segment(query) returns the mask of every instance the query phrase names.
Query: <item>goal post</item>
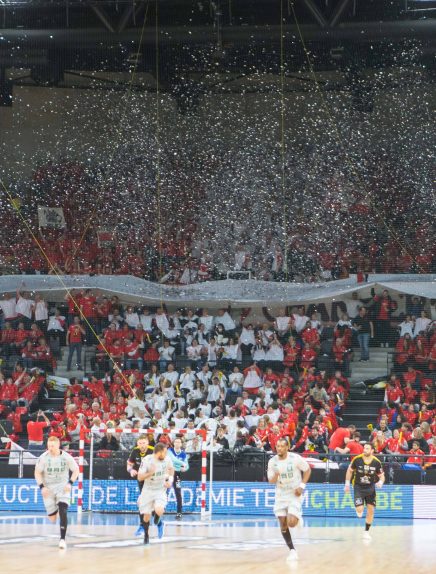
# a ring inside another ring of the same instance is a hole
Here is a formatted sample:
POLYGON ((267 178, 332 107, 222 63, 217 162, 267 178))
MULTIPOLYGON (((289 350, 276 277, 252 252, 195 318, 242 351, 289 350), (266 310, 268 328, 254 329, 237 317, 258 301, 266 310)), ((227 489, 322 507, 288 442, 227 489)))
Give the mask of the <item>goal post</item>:
MULTIPOLYGON (((201 520, 205 520, 210 514, 206 508, 207 478, 207 460, 208 440, 210 440, 210 434, 206 430, 192 429, 194 430, 184 429, 173 430, 165 429, 130 429, 132 428, 120 429, 102 429, 98 431, 104 434, 108 433, 113 434, 152 434, 161 435, 163 434, 173 436, 184 435, 199 436, 201 439, 201 483, 200 514, 201 520)), ((90 435, 89 466, 89 479, 88 483, 90 505, 92 500, 93 475, 94 441, 94 433, 87 429, 82 428, 80 433, 79 446, 79 467, 78 488, 77 511, 80 516, 84 510, 84 466, 86 453, 85 448, 85 442, 87 435, 90 435)), ((212 469, 212 460, 210 465, 211 471, 209 486, 211 491, 212 469)))

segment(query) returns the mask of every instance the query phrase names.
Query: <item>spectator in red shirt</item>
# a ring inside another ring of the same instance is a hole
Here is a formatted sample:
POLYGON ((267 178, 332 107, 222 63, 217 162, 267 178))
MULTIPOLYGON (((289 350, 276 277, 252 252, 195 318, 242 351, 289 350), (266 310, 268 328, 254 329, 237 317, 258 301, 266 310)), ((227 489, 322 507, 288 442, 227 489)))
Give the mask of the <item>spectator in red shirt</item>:
POLYGON ((376 340, 380 345, 382 347, 389 347, 391 338, 391 327, 390 325, 392 312, 397 309, 397 303, 390 297, 388 290, 383 290, 382 295, 376 295, 374 290, 372 287, 371 292, 375 306, 374 310, 376 321, 376 340))
POLYGON ((67 344, 69 347, 69 352, 67 364, 67 370, 70 371, 71 369, 71 365, 74 353, 76 353, 77 367, 78 370, 82 370, 81 361, 82 363, 82 351, 83 339, 85 335, 86 331, 81 324, 78 316, 75 316, 72 325, 68 328, 66 340, 67 344))
POLYGON ((92 293, 90 289, 87 289, 83 295, 80 300, 80 308, 82 313, 86 320, 86 342, 88 346, 95 343, 97 324, 97 318, 98 316, 96 299, 92 293))
POLYGON ((411 450, 409 450, 409 454, 412 455, 407 459, 407 463, 411 464, 415 464, 421 466, 422 468, 424 461, 425 460, 421 457, 426 454, 420 449, 420 445, 419 441, 413 441, 411 450))
POLYGON ((3 405, 11 408, 15 408, 17 401, 19 397, 17 385, 10 376, 7 380, 1 383, 0 388, 0 401, 3 405))
POLYGON ((414 363, 415 346, 410 334, 406 334, 405 336, 400 338, 397 342, 395 349, 395 363, 398 369, 403 371, 414 363))
POLYGON ((333 433, 330 438, 329 447, 330 452, 334 453, 337 447, 344 448, 352 438, 353 435, 356 430, 355 425, 350 425, 347 427, 340 427, 336 429, 333 433))
POLYGON ((361 436, 359 432, 355 431, 353 434, 352 439, 348 441, 344 448, 336 447, 335 452, 344 455, 349 454, 353 457, 362 453, 364 448, 360 442, 361 436))
POLYGON ((27 424, 28 443, 29 447, 32 446, 43 446, 43 442, 44 438, 43 433, 44 429, 50 427, 50 422, 49 420, 43 411, 39 410, 36 415, 36 420, 30 420, 27 424))

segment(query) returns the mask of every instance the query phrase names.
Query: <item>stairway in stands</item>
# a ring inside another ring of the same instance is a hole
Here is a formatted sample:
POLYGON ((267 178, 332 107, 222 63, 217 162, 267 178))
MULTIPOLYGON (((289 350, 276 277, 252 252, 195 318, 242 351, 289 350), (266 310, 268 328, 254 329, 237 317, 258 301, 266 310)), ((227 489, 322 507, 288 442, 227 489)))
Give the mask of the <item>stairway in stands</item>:
POLYGON ((388 365, 388 359, 393 349, 379 348, 370 348, 370 361, 360 363, 358 359, 360 355, 357 348, 354 353, 355 359, 351 364, 352 373, 350 378, 351 386, 350 398, 347 403, 347 407, 343 415, 343 423, 345 426, 349 424, 355 424, 361 435, 362 439, 368 438, 370 433, 367 427, 368 423, 375 425, 380 407, 381 408, 384 396, 384 390, 365 390, 357 384, 361 382, 378 377, 384 377, 390 369, 390 361, 388 365))
POLYGON ((57 366, 54 374, 60 377, 64 377, 70 379, 74 377, 81 379, 85 376, 85 372, 87 373, 91 372, 91 368, 90 359, 95 353, 95 347, 83 347, 82 354, 82 365, 86 371, 80 371, 74 368, 76 359, 76 355, 74 355, 72 366, 73 367, 71 371, 67 371, 68 350, 67 346, 61 348, 61 357, 57 359, 57 366))

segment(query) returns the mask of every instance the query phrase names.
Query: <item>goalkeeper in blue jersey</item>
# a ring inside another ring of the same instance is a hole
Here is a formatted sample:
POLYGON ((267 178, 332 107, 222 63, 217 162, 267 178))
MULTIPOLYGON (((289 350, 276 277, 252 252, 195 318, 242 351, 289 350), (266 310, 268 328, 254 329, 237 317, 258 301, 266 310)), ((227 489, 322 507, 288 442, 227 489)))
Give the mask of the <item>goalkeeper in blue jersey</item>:
POLYGON ((188 457, 182 446, 182 439, 177 437, 173 443, 173 447, 168 450, 168 454, 172 462, 175 471, 174 474, 174 478, 173 487, 176 495, 177 509, 176 520, 182 520, 182 502, 181 479, 181 474, 185 472, 189 469, 189 464, 188 457))

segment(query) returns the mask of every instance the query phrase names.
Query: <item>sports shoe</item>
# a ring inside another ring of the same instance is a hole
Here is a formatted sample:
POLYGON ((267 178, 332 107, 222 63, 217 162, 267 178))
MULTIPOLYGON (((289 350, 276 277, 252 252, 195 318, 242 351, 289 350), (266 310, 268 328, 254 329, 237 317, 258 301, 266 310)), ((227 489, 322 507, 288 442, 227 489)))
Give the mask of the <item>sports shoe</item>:
POLYGON ((288 555, 286 560, 289 562, 293 562, 298 561, 298 554, 296 550, 295 549, 291 549, 288 555))
POLYGON ((157 525, 157 531, 159 540, 160 539, 163 537, 164 531, 164 523, 162 519, 161 519, 157 525))
POLYGON ((181 513, 177 513, 175 517, 176 520, 182 520, 182 515, 181 513))
POLYGON ((67 548, 66 541, 64 539, 60 539, 58 547, 60 548, 58 549, 65 549, 67 548))
POLYGON ((369 540, 371 540, 371 536, 369 532, 370 531, 364 531, 363 536, 362 535, 363 540, 371 541, 369 540))
POLYGON ((135 532, 135 536, 140 536, 144 534, 144 528, 141 523, 135 532))
POLYGON ((144 534, 144 537, 143 542, 144 546, 148 546, 150 543, 149 539, 149 535, 148 534, 144 534))

